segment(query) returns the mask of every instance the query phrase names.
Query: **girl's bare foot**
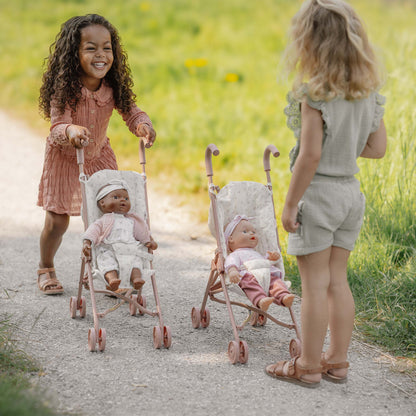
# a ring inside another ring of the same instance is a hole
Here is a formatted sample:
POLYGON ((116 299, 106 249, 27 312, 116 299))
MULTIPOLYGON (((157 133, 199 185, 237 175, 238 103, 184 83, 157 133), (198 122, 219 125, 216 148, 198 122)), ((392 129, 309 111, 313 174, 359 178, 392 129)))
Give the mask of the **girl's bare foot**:
POLYGON ((272 303, 273 303, 274 299, 275 298, 269 297, 264 297, 258 302, 258 306, 262 311, 266 312, 272 303))

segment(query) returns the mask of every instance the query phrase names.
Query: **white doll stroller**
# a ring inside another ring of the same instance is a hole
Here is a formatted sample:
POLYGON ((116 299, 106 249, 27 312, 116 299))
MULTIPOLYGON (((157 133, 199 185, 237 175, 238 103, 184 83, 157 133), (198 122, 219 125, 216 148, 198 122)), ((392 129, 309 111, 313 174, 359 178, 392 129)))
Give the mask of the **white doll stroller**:
MULTIPOLYGON (((86 316, 86 301, 82 293, 83 288, 87 288, 90 292, 94 323, 94 328, 90 328, 88 332, 88 346, 90 351, 96 351, 98 346, 98 351, 104 351, 106 343, 106 330, 100 327, 99 318, 103 318, 107 314, 119 308, 122 304, 127 303, 129 307, 130 315, 142 315, 146 314, 158 318, 159 324, 153 327, 153 343, 155 348, 159 349, 163 346, 169 348, 172 342, 170 327, 164 325, 152 262, 153 255, 150 249, 140 244, 123 244, 119 243, 115 249, 120 266, 120 276, 123 286, 130 286, 123 284, 123 274, 134 256, 142 258, 142 273, 145 280, 150 277, 156 305, 156 311, 151 311, 146 308, 146 298, 141 293, 141 289, 137 290, 130 288, 114 292, 104 286, 105 279, 97 267, 94 247, 92 247, 92 260, 87 260, 83 254, 79 281, 78 295, 70 298, 70 313, 72 318, 76 317, 78 311, 81 318, 86 316), (118 303, 103 312, 97 312, 96 295, 97 293, 106 294, 118 298, 118 303), (99 279, 103 281, 103 289, 94 288, 97 280, 97 287, 101 283, 99 279)), ((145 167, 145 149, 143 140, 140 140, 139 155, 143 173, 141 174, 131 171, 101 170, 88 177, 83 172, 84 157, 84 149, 77 149, 77 162, 79 166, 81 190, 82 194, 82 218, 85 230, 93 222, 103 214, 97 206, 96 199, 97 191, 111 180, 116 179, 125 181, 128 186, 132 212, 144 219, 150 230, 145 167)))
MULTIPOLYGON (((206 305, 209 297, 212 301, 226 304, 234 335, 234 340, 229 342, 228 349, 228 356, 231 363, 246 363, 248 359, 248 344, 239 338, 239 331, 243 329, 247 321, 253 326, 263 326, 268 319, 281 326, 295 330, 297 338, 291 340, 289 348, 292 357, 299 355, 301 347, 299 330, 295 320, 294 314, 291 308, 282 308, 288 309, 293 323, 287 324, 273 317, 269 312, 265 312, 251 304, 239 302, 230 298, 229 291, 247 299, 246 295, 238 285, 230 282, 224 268, 224 263, 227 256, 227 251, 224 234, 224 227, 238 214, 254 218, 253 222, 259 236, 259 242, 256 248, 260 253, 264 253, 268 250, 280 252, 280 247, 277 229, 270 173, 270 152, 275 157, 280 155, 275 146, 270 145, 264 150, 263 163, 267 178, 267 185, 254 182, 231 182, 221 189, 213 184, 212 155, 218 156, 219 151, 213 143, 207 147, 205 154, 205 162, 207 174, 209 181, 209 194, 211 202, 209 216, 209 227, 212 234, 216 239, 217 246, 201 307, 199 308, 194 307, 191 312, 192 324, 195 329, 208 327, 210 320, 210 313, 206 305), (235 320, 232 307, 233 305, 245 308, 251 313, 242 325, 237 326, 235 320)), ((284 280, 284 264, 281 256, 276 266, 282 271, 284 280)), ((289 286, 290 282, 285 282, 289 286)))

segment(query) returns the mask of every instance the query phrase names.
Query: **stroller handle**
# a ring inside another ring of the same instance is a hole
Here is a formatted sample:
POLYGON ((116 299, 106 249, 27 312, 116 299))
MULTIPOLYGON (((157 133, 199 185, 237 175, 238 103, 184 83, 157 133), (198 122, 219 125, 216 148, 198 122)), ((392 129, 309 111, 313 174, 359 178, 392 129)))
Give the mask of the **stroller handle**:
POLYGON ((207 175, 208 177, 212 177, 213 175, 212 162, 212 153, 214 156, 218 156, 220 152, 215 144, 212 143, 207 146, 205 153, 205 163, 207 175))
POLYGON ((263 159, 264 172, 268 172, 271 170, 270 165, 270 153, 273 154, 274 157, 278 157, 280 154, 280 153, 276 147, 277 146, 275 146, 271 144, 267 146, 264 152, 263 159))
POLYGON ((139 147, 139 156, 140 164, 144 165, 146 164, 145 149, 144 139, 142 138, 140 138, 139 147))

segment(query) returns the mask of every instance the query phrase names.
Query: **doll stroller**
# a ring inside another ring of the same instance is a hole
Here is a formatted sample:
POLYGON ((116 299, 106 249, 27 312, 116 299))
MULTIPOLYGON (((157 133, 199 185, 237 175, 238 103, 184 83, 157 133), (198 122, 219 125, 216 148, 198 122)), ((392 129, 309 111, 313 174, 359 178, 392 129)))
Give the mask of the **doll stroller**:
MULTIPOLYGON (((70 312, 71 318, 75 318, 78 311, 81 318, 86 316, 86 300, 82 293, 83 288, 87 289, 90 293, 94 323, 94 328, 90 328, 88 332, 88 347, 90 351, 104 351, 106 344, 106 330, 100 327, 99 319, 118 308, 126 302, 129 307, 130 316, 146 314, 158 318, 159 324, 153 327, 153 345, 157 350, 163 346, 169 348, 172 340, 170 327, 164 325, 152 262, 152 254, 150 249, 141 245, 128 245, 119 243, 124 247, 118 247, 117 256, 125 261, 133 255, 139 255, 143 264, 143 277, 150 277, 156 305, 156 311, 152 311, 146 308, 146 298, 141 293, 141 289, 137 290, 131 288, 115 292, 107 289, 95 289, 94 284, 94 278, 103 277, 97 267, 94 247, 92 247, 92 259, 88 261, 82 253, 81 257, 82 261, 79 280, 78 295, 70 298, 70 312), (102 312, 98 312, 95 295, 100 293, 118 298, 117 303, 112 307, 102 312)), ((145 166, 145 149, 143 140, 140 140, 139 153, 140 162, 142 166, 142 174, 131 171, 101 170, 88 177, 83 172, 84 157, 84 149, 77 149, 77 162, 79 166, 81 190, 82 194, 82 218, 85 229, 101 215, 95 199, 98 190, 112 179, 124 180, 128 185, 131 203, 131 211, 143 218, 146 222, 150 229, 149 221, 145 166)), ((123 272, 122 262, 120 260, 120 271, 123 272)))
MULTIPOLYGON (((264 150, 263 163, 267 178, 267 185, 254 182, 231 182, 221 189, 213 184, 212 155, 218 156, 219 151, 213 143, 207 147, 205 154, 205 162, 207 174, 209 181, 209 194, 211 202, 208 222, 211 233, 216 238, 217 246, 201 307, 192 309, 191 316, 193 328, 207 328, 210 322, 210 312, 206 305, 209 298, 213 301, 226 305, 235 339, 230 341, 228 347, 228 357, 232 364, 239 362, 245 364, 248 360, 248 344, 239 338, 239 333, 249 321, 252 326, 263 326, 268 319, 281 326, 295 330, 297 338, 291 339, 289 349, 292 357, 299 355, 301 350, 300 333, 292 309, 288 308, 293 323, 289 324, 282 322, 271 315, 252 305, 234 300, 229 296, 229 291, 247 299, 245 294, 239 286, 230 282, 224 268, 224 264, 227 253, 224 234, 224 226, 237 214, 252 216, 260 239, 256 249, 260 252, 265 252, 266 249, 280 252, 280 247, 276 224, 272 187, 270 176, 270 152, 275 157, 280 156, 276 146, 270 145, 264 150), (232 305, 245 308, 251 313, 242 325, 237 326, 233 313, 232 305)), ((284 265, 281 257, 277 265, 284 275, 284 265)))

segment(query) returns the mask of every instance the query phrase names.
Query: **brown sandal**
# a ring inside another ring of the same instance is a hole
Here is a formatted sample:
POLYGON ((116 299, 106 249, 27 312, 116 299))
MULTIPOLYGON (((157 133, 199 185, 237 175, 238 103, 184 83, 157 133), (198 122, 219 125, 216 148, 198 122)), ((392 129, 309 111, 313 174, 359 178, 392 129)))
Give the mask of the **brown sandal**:
POLYGON ((347 361, 338 363, 328 363, 325 358, 323 352, 321 358, 322 373, 323 377, 328 381, 339 384, 346 383, 348 378, 347 376, 342 377, 336 376, 330 372, 331 370, 338 369, 344 369, 349 368, 349 364, 347 361))
POLYGON ((64 293, 64 289, 58 279, 54 278, 51 278, 51 272, 55 272, 55 270, 52 266, 52 268, 46 268, 38 269, 37 274, 38 275, 37 282, 39 290, 43 292, 44 294, 49 295, 61 294, 64 293), (41 276, 46 276, 45 278, 41 278, 41 276))
POLYGON ((321 373, 322 369, 321 367, 313 369, 307 369, 303 368, 296 364, 296 362, 299 357, 295 357, 289 361, 280 361, 275 364, 268 365, 265 370, 268 375, 277 379, 289 382, 310 388, 315 388, 319 386, 321 382, 311 382, 306 380, 302 378, 303 375, 321 373))

